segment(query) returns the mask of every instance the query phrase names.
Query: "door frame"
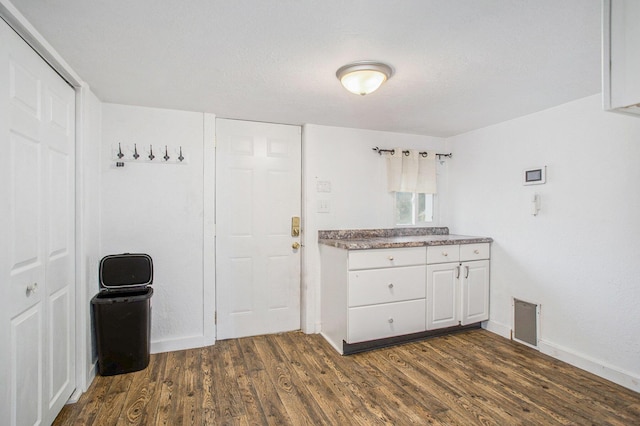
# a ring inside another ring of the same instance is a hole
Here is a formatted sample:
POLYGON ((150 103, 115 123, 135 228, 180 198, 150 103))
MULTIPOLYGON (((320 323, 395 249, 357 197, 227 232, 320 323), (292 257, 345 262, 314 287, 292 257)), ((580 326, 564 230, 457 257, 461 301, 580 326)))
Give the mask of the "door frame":
POLYGON ((71 401, 75 402, 86 389, 95 375, 95 364, 87 358, 92 355, 88 349, 90 342, 90 313, 86 286, 87 268, 83 261, 86 257, 85 240, 85 219, 82 213, 82 197, 76 196, 83 192, 84 186, 82 178, 84 174, 83 159, 83 146, 89 138, 85 134, 90 124, 85 109, 85 99, 90 89, 46 40, 20 12, 16 9, 14 5, 5 0, 0 0, 0 17, 34 50, 74 89, 75 93, 75 171, 74 175, 76 195, 74 212, 75 216, 75 243, 74 276, 76 320, 75 335, 76 347, 73 349, 75 353, 75 370, 76 388, 71 397, 71 401))

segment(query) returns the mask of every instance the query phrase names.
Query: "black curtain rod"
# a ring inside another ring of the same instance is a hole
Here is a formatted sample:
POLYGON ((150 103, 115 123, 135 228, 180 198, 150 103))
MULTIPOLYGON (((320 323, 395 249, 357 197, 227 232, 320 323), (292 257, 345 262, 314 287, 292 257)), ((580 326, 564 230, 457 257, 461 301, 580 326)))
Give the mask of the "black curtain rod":
MULTIPOLYGON (((395 154, 395 149, 380 149, 379 147, 375 147, 371 150, 375 151, 380 155, 381 155, 386 152, 390 153, 391 155, 395 154)), ((445 154, 443 153, 437 153, 435 154, 440 160, 442 156, 443 157, 452 158, 452 153, 445 154)), ((405 156, 409 156, 410 152, 409 150, 403 150, 402 152, 405 156)), ((423 157, 427 157, 429 153, 425 152, 419 152, 419 154, 423 157)))

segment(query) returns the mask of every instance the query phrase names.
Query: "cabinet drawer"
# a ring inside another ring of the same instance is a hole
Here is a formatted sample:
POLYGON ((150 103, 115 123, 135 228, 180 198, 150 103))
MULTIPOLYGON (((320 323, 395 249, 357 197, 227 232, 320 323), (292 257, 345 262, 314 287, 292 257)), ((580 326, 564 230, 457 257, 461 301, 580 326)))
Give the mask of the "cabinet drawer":
POLYGON ((424 247, 412 247, 408 248, 386 249, 376 249, 349 251, 349 270, 363 269, 380 268, 402 266, 418 265, 426 263, 426 252, 424 247))
POLYGON ((460 261, 467 261, 489 259, 490 257, 490 243, 478 243, 476 244, 464 244, 460 245, 460 261))
POLYGON ((426 309, 425 299, 350 308, 348 318, 348 326, 347 343, 353 343, 425 331, 426 309))
POLYGON ((349 296, 348 303, 350 307, 393 302, 415 299, 424 298, 426 291, 426 265, 418 266, 353 271, 349 272, 349 296))
POLYGON ((454 262, 458 262, 460 259, 460 254, 459 245, 442 245, 438 246, 427 246, 427 263, 430 264, 441 263, 454 262))

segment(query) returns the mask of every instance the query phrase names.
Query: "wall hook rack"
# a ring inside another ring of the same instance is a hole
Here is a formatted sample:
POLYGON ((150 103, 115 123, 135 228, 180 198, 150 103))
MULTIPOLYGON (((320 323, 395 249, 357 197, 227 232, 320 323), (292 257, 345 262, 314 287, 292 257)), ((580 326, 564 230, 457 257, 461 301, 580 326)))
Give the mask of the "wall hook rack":
POLYGON ((173 145, 164 143, 162 144, 142 142, 138 143, 130 142, 114 142, 112 146, 111 155, 111 160, 114 162, 145 164, 171 164, 188 165, 190 158, 186 155, 182 145, 173 145))
MULTIPOLYGON (((384 153, 389 153, 392 155, 394 155, 396 151, 395 149, 382 149, 378 147, 375 147, 371 149, 381 155, 384 153)), ((436 153, 435 155, 437 156, 439 160, 443 157, 452 158, 452 153, 436 153)), ((426 151, 422 151, 418 153, 424 158, 425 158, 429 155, 426 151)), ((403 150, 402 152, 405 156, 409 156, 410 152, 409 150, 403 150)))

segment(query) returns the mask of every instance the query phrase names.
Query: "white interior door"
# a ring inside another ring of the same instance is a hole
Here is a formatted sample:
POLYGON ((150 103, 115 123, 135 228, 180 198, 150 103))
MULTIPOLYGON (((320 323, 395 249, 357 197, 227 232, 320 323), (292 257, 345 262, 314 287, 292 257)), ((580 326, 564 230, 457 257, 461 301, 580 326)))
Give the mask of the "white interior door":
POLYGON ((5 23, 0 20, 0 198, 0 380, 0 423, 15 425, 47 424, 52 422, 75 388, 74 211, 74 162, 75 92, 29 47, 5 24, 5 23))
POLYGON ((217 338, 222 339, 295 330, 300 328, 300 250, 291 246, 301 239, 291 234, 291 217, 300 217, 301 195, 301 128, 294 126, 216 119, 216 270, 217 338))

